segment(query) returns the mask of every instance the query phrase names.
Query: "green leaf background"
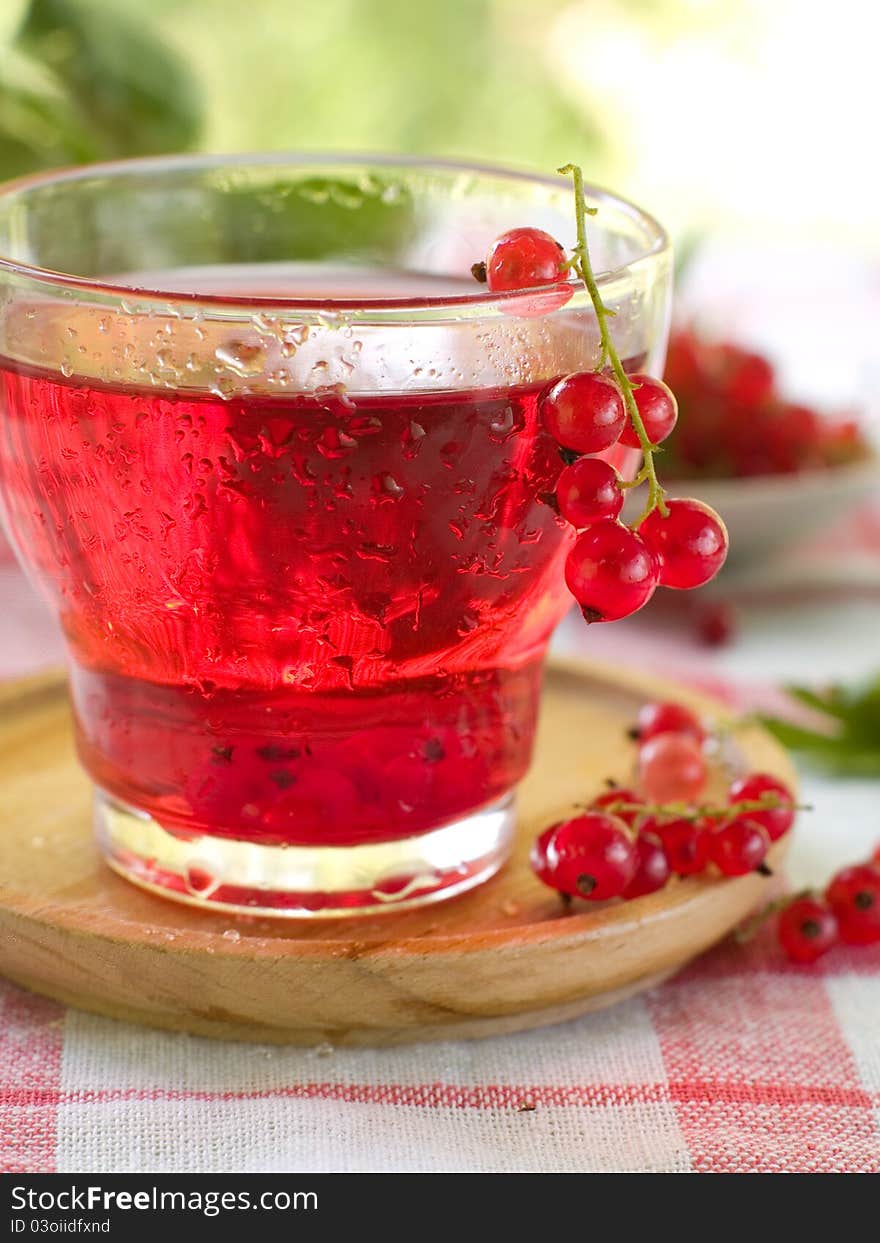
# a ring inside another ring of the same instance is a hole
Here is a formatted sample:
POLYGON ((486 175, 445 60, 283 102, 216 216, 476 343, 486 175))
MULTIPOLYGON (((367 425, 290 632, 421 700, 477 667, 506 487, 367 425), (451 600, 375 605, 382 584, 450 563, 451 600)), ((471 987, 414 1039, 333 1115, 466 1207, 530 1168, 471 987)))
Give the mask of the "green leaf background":
MULTIPOLYGON (((530 164, 549 169, 573 157, 585 162, 602 149, 600 130, 567 92, 547 46, 546 29, 567 0, 446 0, 441 4, 421 4, 408 0, 219 0, 0 0, 0 179, 47 167, 107 158, 181 150, 334 149, 427 153, 530 164)), ((634 0, 615 0, 620 6, 638 8, 634 0)))
POLYGON ((9 177, 45 167, 188 148, 197 140, 201 127, 201 106, 198 89, 184 60, 135 16, 139 5, 109 5, 98 0, 14 0, 5 11, 0 28, 0 176, 9 177))
POLYGON ((779 718, 766 718, 765 723, 783 744, 800 753, 804 759, 826 770, 843 776, 880 777, 880 677, 874 677, 866 682, 852 687, 835 684, 821 691, 799 686, 788 687, 789 694, 813 712, 824 717, 827 728, 814 729, 779 718))

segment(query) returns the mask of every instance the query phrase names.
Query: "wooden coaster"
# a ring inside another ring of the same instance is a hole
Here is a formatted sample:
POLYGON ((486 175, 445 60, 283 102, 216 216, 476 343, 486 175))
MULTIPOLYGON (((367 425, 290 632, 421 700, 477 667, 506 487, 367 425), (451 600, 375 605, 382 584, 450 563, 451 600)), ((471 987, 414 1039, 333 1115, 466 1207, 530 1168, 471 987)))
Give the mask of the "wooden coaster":
MULTIPOLYGON (((657 895, 596 908, 577 901, 570 913, 533 877, 527 863, 530 844, 540 830, 604 788, 606 777, 629 780, 635 751, 625 734, 640 703, 653 698, 675 698, 723 719, 724 708, 703 695, 647 677, 585 664, 555 663, 548 669, 535 763, 521 790, 519 832, 514 857, 496 878, 461 898, 411 911, 349 920, 304 921, 240 918, 181 906, 130 886, 103 865, 91 838, 89 785, 74 758, 64 678, 60 673, 6 684, 0 692, 0 971, 24 987, 68 1004, 112 1017, 216 1038, 297 1044, 372 1045, 484 1036, 556 1022, 615 1002, 658 982, 725 935, 766 897, 773 882, 754 874, 733 880, 700 877, 672 883, 657 895)), ((773 772, 794 786, 795 776, 786 755, 766 732, 750 725, 736 734, 744 766, 773 772)), ((775 844, 770 862, 779 863, 787 842, 775 844)), ((716 774, 715 794, 723 789, 722 773, 716 774)))

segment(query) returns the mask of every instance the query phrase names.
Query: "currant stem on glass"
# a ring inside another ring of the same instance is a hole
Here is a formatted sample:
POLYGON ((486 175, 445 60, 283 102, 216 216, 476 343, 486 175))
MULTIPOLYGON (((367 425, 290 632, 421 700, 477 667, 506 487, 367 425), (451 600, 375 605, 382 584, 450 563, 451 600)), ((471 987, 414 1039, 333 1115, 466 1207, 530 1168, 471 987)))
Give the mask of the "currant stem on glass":
POLYGON ((601 344, 600 368, 609 362, 622 394, 629 418, 638 437, 643 456, 643 466, 630 487, 643 482, 648 482, 648 496, 645 510, 633 527, 637 528, 655 508, 666 516, 665 492, 657 475, 654 459, 657 448, 650 440, 635 400, 633 387, 620 359, 608 326, 608 319, 614 314, 603 302, 591 264, 586 231, 586 215, 596 215, 597 209, 588 206, 584 196, 583 170, 575 164, 566 164, 557 170, 562 176, 572 176, 575 199, 577 242, 569 266, 582 280, 590 296, 597 319, 601 344))

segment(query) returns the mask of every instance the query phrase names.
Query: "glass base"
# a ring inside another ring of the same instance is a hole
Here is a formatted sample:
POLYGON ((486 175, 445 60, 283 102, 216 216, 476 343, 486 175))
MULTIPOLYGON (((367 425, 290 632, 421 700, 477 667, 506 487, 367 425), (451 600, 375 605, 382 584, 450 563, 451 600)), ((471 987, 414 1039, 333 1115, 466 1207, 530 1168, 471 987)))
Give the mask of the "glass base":
POLYGON ((108 866, 131 881, 160 895, 203 908, 256 915, 329 918, 405 909, 455 896, 483 882, 496 872, 508 857, 515 823, 513 794, 468 816, 415 837, 346 847, 269 846, 208 835, 196 837, 170 832, 149 815, 97 789, 95 801, 95 830, 108 866))

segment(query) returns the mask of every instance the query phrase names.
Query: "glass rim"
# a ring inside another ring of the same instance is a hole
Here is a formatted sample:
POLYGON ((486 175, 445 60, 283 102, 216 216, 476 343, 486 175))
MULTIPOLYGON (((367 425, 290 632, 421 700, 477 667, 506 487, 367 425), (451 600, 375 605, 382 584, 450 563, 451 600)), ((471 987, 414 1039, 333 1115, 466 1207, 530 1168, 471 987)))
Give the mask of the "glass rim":
MULTIPOLYGON (((190 292, 130 285, 68 273, 21 261, 0 253, 0 277, 4 274, 71 291, 87 293, 119 302, 135 299, 250 310, 274 307, 288 310, 392 313, 494 309, 503 313, 508 304, 513 309, 526 296, 539 303, 546 297, 548 314, 555 308, 559 285, 495 292, 478 285, 472 293, 368 298, 297 297, 190 292)), ((195 153, 127 158, 44 170, 0 183, 0 202, 12 195, 83 180, 96 175, 120 176, 127 173, 279 166, 300 167, 343 166, 385 167, 500 177, 562 192, 567 188, 561 178, 496 164, 397 154, 304 151, 268 151, 248 153, 195 153)), ((649 237, 649 245, 624 263, 596 274, 598 286, 612 285, 647 260, 657 260, 672 249, 669 235, 656 218, 628 199, 594 183, 584 183, 586 197, 594 203, 608 205, 638 223, 649 237)), ((582 281, 574 281, 569 310, 585 292, 582 281)))

